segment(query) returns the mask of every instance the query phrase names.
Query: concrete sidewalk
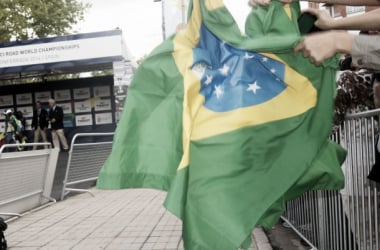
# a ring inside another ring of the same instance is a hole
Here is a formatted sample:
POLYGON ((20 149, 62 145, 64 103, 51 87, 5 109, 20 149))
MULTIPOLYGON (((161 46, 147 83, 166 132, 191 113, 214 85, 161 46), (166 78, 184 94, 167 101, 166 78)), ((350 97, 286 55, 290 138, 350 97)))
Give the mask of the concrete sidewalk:
MULTIPOLYGON (((105 249, 140 250, 151 249, 172 250, 183 249, 182 238, 181 240, 182 228, 181 221, 168 212, 162 206, 166 193, 154 190, 136 189, 109 191, 93 190, 95 197, 85 194, 77 195, 39 211, 28 214, 21 218, 9 223, 6 233, 9 249, 13 250, 20 249, 26 250, 39 249, 105 249)), ((271 249, 266 237, 261 230, 255 230, 254 235, 257 241, 257 246, 254 242, 250 249, 261 250, 271 249)))

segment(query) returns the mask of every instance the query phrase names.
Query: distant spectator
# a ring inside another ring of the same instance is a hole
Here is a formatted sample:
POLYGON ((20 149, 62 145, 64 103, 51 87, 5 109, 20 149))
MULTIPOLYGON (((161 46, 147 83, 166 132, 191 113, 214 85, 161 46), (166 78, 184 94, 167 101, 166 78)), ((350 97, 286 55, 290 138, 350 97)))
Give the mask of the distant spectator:
POLYGON ((28 140, 26 133, 26 120, 23 115, 22 111, 18 110, 15 114, 16 118, 21 122, 22 126, 22 128, 20 132, 21 141, 24 143, 26 143, 28 140))
POLYGON ((63 115, 63 109, 59 106, 57 106, 55 100, 53 99, 49 99, 49 104, 50 108, 49 113, 49 120, 50 118, 52 136, 53 144, 55 148, 60 149, 60 143, 61 141, 63 147, 63 151, 68 151, 68 146, 66 138, 64 134, 63 115))
MULTIPOLYGON (((41 135, 43 142, 47 143, 47 136, 46 132, 48 125, 49 118, 48 113, 42 106, 40 101, 36 101, 36 106, 33 112, 33 115, 32 122, 31 126, 34 131, 34 143, 38 143, 39 141, 40 135, 41 135)), ((38 147, 36 146, 37 145, 33 146, 33 150, 34 150, 38 147)), ((46 146, 45 144, 45 149, 48 148, 47 144, 46 146)))
MULTIPOLYGON (((368 176, 369 179, 377 182, 380 183, 380 138, 380 134, 379 134, 376 140, 375 147, 375 163, 372 168, 368 176)), ((380 108, 380 74, 375 74, 373 87, 374 95, 374 103, 376 108, 380 108)))
MULTIPOLYGON (((13 113, 11 109, 7 109, 3 114, 5 115, 5 134, 8 130, 8 126, 10 125, 12 137, 13 135, 16 142, 22 143, 23 141, 23 135, 22 133, 24 128, 20 120, 17 119, 17 118, 13 113)), ((6 142, 9 143, 9 141, 6 142)))

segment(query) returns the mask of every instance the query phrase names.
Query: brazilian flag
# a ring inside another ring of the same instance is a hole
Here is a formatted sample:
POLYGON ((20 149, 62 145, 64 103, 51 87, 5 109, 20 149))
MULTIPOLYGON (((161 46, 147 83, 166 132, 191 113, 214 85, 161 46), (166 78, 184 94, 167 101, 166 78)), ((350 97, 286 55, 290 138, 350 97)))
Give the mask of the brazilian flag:
POLYGON ((328 139, 332 127, 333 102, 335 91, 335 75, 338 63, 335 58, 317 67, 301 55, 295 56, 292 49, 301 38, 297 23, 300 12, 298 3, 285 4, 273 0, 269 7, 254 8, 246 20, 246 30, 244 36, 221 0, 191 0, 187 27, 164 42, 151 53, 138 69, 129 90, 124 112, 116 130, 112 152, 101 171, 97 186, 102 189, 139 188, 154 188, 168 191, 165 206, 183 221, 183 237, 186 250, 233 250, 249 246, 251 232, 255 226, 271 227, 283 212, 286 201, 297 197, 308 190, 323 189, 340 189, 344 186, 343 175, 340 166, 345 157, 345 151, 328 139))

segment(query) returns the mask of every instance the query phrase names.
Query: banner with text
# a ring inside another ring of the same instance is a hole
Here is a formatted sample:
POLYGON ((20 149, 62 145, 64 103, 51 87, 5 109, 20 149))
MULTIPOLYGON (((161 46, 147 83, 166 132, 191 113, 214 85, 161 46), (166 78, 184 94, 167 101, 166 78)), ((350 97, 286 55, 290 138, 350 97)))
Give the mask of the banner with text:
POLYGON ((122 60, 126 57, 123 46, 125 46, 122 37, 121 31, 117 32, 99 32, 99 36, 96 36, 97 33, 92 33, 74 36, 75 35, 52 38, 40 39, 26 41, 19 45, 15 42, 10 46, 0 46, 0 69, 16 67, 21 67, 33 65, 39 65, 80 61, 87 60, 95 60, 103 58, 112 58, 111 62, 117 59, 122 60))

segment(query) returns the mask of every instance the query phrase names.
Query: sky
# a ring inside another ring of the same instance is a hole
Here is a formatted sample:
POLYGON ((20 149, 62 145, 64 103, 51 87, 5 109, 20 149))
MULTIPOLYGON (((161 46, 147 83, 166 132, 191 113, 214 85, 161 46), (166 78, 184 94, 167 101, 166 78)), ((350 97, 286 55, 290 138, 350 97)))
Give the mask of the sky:
MULTIPOLYGON (((163 40, 162 31, 162 6, 160 2, 155 2, 152 0, 79 0, 86 3, 89 3, 93 6, 85 12, 85 20, 78 24, 74 29, 76 32, 83 33, 110 30, 117 28, 121 29, 128 48, 136 60, 149 53, 163 40)), ((224 0, 225 4, 241 28, 242 28, 246 17, 250 10, 247 4, 248 0, 224 0)))
MULTIPOLYGON (((153 2, 153 0, 81 0, 82 2, 89 3, 93 6, 85 12, 84 20, 75 27, 75 31, 82 33, 109 30, 114 29, 118 27, 122 30, 124 38, 128 47, 135 59, 138 59, 145 55, 150 53, 157 45, 161 43, 163 39, 162 32, 162 7, 160 2, 153 2)), ((225 0, 225 3, 229 8, 232 14, 236 13, 237 22, 244 23, 244 16, 248 16, 249 8, 247 4, 248 0, 225 0)))

